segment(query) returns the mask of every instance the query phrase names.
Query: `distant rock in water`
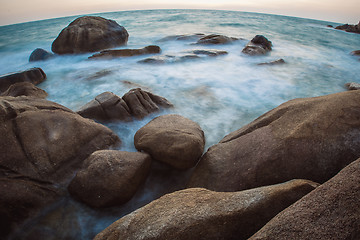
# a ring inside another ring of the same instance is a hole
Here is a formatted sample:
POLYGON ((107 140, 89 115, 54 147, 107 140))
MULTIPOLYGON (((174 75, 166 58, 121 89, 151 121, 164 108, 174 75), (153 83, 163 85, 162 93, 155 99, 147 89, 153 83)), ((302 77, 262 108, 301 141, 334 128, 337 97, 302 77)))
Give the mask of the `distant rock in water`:
POLYGON ((154 45, 150 45, 141 49, 126 49, 112 50, 108 50, 102 51, 89 57, 89 59, 103 58, 108 59, 120 57, 128 57, 141 55, 152 54, 156 54, 161 52, 161 48, 158 46, 154 45))
POLYGON ((351 54, 352 55, 356 56, 360 56, 360 50, 354 50, 356 51, 352 51, 351 54))
POLYGON ((190 51, 194 54, 199 55, 204 55, 214 57, 212 56, 217 56, 229 54, 228 53, 227 51, 212 49, 207 49, 205 50, 196 50, 190 51))
POLYGON ((28 82, 20 82, 12 85, 4 92, 1 94, 0 95, 1 96, 14 96, 12 97, 25 96, 39 98, 46 98, 48 94, 43 90, 33 85, 32 83, 28 82))
POLYGON ((28 82, 32 83, 36 85, 42 82, 46 79, 46 75, 42 69, 40 68, 32 68, 27 70, 14 73, 12 73, 0 76, 0 92, 3 92, 7 90, 10 86, 10 85, 21 82, 28 82))
POLYGON ((51 58, 55 56, 54 54, 45 50, 41 48, 36 48, 31 54, 29 58, 29 62, 40 61, 46 60, 51 58))
POLYGON ((256 35, 245 47, 242 51, 244 53, 248 55, 263 55, 267 53, 272 50, 272 42, 270 41, 265 37, 261 35, 256 35))
POLYGON ((360 20, 359 23, 356 25, 351 25, 347 24, 335 27, 335 29, 342 30, 348 32, 356 33, 360 34, 360 20))
POLYGON ((285 60, 283 59, 279 59, 274 61, 268 62, 267 62, 256 64, 260 66, 263 65, 278 65, 285 64, 285 60))
POLYGON ((225 35, 212 34, 203 37, 198 40, 196 44, 201 44, 205 45, 212 44, 225 44, 233 42, 239 40, 238 38, 223 36, 225 35))
POLYGON ((332 28, 333 28, 333 25, 327 25, 327 27, 332 28))
POLYGON ((125 28, 116 23, 115 21, 106 19, 101 17, 89 16, 85 16, 76 19, 65 28, 61 32, 57 38, 54 41, 52 45, 52 52, 59 54, 72 54, 81 53, 94 52, 119 46, 126 45, 129 35, 125 28))
POLYGON ((140 87, 136 89, 132 89, 121 98, 113 93, 109 92, 105 92, 99 95, 93 100, 81 108, 78 112, 81 116, 88 118, 94 119, 100 121, 110 121, 115 120, 130 121, 134 117, 139 119, 143 118, 149 114, 158 111, 162 107, 167 108, 172 106, 172 104, 164 98, 153 94, 149 92, 141 90, 140 87))
POLYGON ((174 41, 183 41, 196 40, 196 41, 204 36, 205 36, 205 34, 199 33, 195 34, 191 34, 177 35, 168 36, 161 39, 157 40, 157 42, 174 41))
POLYGON ((359 90, 360 88, 360 84, 358 83, 353 82, 349 83, 346 83, 345 86, 348 90, 359 90))

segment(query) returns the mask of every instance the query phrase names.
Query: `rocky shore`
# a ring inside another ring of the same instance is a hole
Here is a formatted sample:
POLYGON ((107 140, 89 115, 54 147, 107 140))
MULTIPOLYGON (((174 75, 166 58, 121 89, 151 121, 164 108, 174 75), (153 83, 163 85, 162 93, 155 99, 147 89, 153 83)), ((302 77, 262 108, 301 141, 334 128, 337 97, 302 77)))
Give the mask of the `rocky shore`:
MULTIPOLYGON (((177 108, 168 99, 149 91, 139 88, 133 88, 121 97, 109 90, 99 95, 75 112, 57 103, 46 100, 47 92, 35 86, 46 80, 46 74, 40 67, 0 76, 0 154, 0 233, 1 239, 14 238, 27 221, 40 216, 42 211, 67 196, 90 208, 105 211, 129 203, 149 178, 159 177, 165 189, 159 198, 133 211, 99 232, 94 239, 298 239, 360 239, 360 113, 360 92, 356 83, 348 83, 349 90, 324 96, 290 100, 260 116, 252 122, 229 134, 204 153, 206 134, 196 122, 176 114, 164 114, 164 110, 177 108), (162 113, 137 130, 134 136, 134 146, 138 152, 127 152, 118 150, 122 140, 103 123, 138 121, 155 112, 162 113), (167 176, 178 174, 181 183, 175 189, 167 188, 167 176)), ((138 49, 110 49, 126 44, 129 35, 125 28, 114 21, 98 17, 80 17, 65 28, 53 42, 52 50, 55 54, 37 48, 31 55, 29 61, 45 61, 59 54, 88 53, 90 59, 136 57, 161 53, 161 47, 153 45, 138 49)), ((226 51, 214 49, 200 49, 169 55, 146 56, 136 64, 145 63, 167 64, 226 55, 226 51)), ((191 40, 196 46, 230 44, 243 39, 214 34, 171 35, 157 42, 191 40)), ((276 45, 262 35, 256 35, 239 53, 255 59, 259 55, 271 54, 276 45)), ((285 63, 284 58, 270 62, 255 64, 268 66, 272 68, 285 63)), ((46 239, 52 234, 43 233, 46 239)))

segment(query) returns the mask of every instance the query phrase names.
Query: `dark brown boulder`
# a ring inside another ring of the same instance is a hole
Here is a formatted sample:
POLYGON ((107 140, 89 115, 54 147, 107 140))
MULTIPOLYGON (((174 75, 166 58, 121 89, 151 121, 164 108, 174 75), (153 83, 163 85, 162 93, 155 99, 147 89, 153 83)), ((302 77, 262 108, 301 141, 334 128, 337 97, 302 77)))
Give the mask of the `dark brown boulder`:
POLYGON ((7 90, 10 86, 11 85, 20 82, 28 82, 32 83, 36 85, 42 82, 46 79, 46 75, 42 69, 40 68, 32 68, 27 70, 14 73, 12 73, 0 76, 0 92, 3 92, 7 90))
POLYGON ((160 47, 155 45, 151 45, 140 49, 126 49, 112 50, 108 50, 102 51, 89 57, 89 59, 95 59, 99 58, 104 59, 108 59, 122 57, 128 57, 141 55, 154 54, 160 53, 161 51, 160 47))
POLYGON ((39 98, 46 98, 48 94, 43 90, 33 85, 32 83, 28 82, 19 82, 10 86, 6 91, 1 94, 0 95, 1 96, 14 96, 12 97, 25 96, 39 98))
POLYGON ((316 182, 323 183, 332 177, 345 166, 360 157, 360 103, 360 91, 348 91, 325 96, 291 100, 268 112, 244 127, 226 136, 220 143, 210 147, 201 159, 194 172, 189 183, 189 187, 203 187, 217 191, 236 191, 283 182, 294 178, 308 179, 316 182))
POLYGON ((360 34, 360 20, 359 22, 356 26, 356 23, 355 25, 347 24, 335 27, 335 29, 342 30, 348 32, 356 33, 360 34))
POLYGON ((125 28, 116 23, 115 21, 106 19, 101 17, 89 16, 85 16, 76 19, 60 32, 59 36, 54 41, 52 45, 52 52, 59 54, 68 54, 81 53, 94 52, 119 46, 126 45, 129 35, 125 28))
POLYGON ((13 230, 23 221, 34 216, 38 211, 55 200, 60 195, 58 190, 62 189, 81 165, 83 160, 96 150, 107 148, 119 142, 119 138, 109 129, 88 119, 83 118, 70 110, 58 104, 43 99, 19 96, 21 97, 0 97, 0 154, 0 178, 2 186, 0 188, 0 220, 6 219, 6 229, 11 229, 6 234, 13 230))
POLYGON ((29 62, 40 61, 46 60, 51 58, 54 57, 54 54, 45 50, 41 48, 36 48, 31 54, 29 58, 29 62))
POLYGON ((272 50, 272 43, 265 37, 261 35, 256 35, 245 47, 242 51, 244 53, 248 55, 263 55, 267 53, 272 50))
POLYGON ((326 240, 331 239, 342 240, 349 239, 360 239, 360 205, 359 201, 360 197, 360 158, 345 168, 334 177, 280 213, 269 222, 259 231, 255 235, 250 238, 251 240, 260 239, 315 239, 322 239, 326 240))
POLYGON ((154 160, 160 161, 179 169, 187 169, 196 165, 204 150, 205 141, 204 134, 199 125, 191 120, 178 115, 163 115, 152 120, 138 131, 136 133, 134 137, 134 142, 136 149, 149 153, 154 160))
POLYGON ((196 44, 201 44, 205 45, 212 44, 226 44, 239 40, 238 38, 224 36, 224 35, 213 34, 202 37, 198 40, 196 44))
POLYGON ((360 50, 354 50, 356 51, 352 51, 351 54, 352 55, 356 56, 360 56, 360 50))
POLYGON ((70 184, 68 189, 72 196, 92 207, 107 207, 118 206, 125 203, 131 199, 139 187, 145 180, 149 172, 151 163, 151 159, 148 154, 136 152, 126 152, 111 150, 101 150, 93 153, 89 158, 85 160, 82 168, 76 175, 70 184))
POLYGON ((221 192, 213 192, 205 189, 197 188, 183 190, 168 194, 153 202, 118 220, 96 236, 95 240, 105 239, 144 240, 150 239, 165 240, 171 239, 175 240, 190 239, 208 240, 223 239, 246 239, 259 229, 279 212, 290 205, 315 188, 317 184, 304 180, 295 180, 286 183, 238 192, 225 193, 221 192))

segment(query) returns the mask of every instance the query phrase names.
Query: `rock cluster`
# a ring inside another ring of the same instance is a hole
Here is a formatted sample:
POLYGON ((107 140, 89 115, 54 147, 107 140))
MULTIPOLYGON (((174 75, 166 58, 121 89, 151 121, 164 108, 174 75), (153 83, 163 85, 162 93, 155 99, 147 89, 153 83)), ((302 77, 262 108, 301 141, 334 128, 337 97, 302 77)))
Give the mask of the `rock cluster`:
POLYGON ((110 92, 105 92, 99 95, 93 100, 82 107, 77 113, 84 117, 94 119, 100 121, 107 121, 116 120, 129 121, 133 118, 141 119, 153 112, 159 111, 160 108, 167 108, 172 107, 172 104, 164 98, 143 90, 137 88, 131 90, 122 97, 122 98, 110 92))
POLYGON ((256 35, 245 47, 242 51, 244 53, 248 55, 263 55, 267 53, 272 50, 272 43, 265 37, 261 35, 256 35))
POLYGON ((356 33, 360 34, 360 20, 359 22, 356 26, 356 23, 355 25, 347 24, 335 27, 335 29, 342 30, 348 32, 356 33))

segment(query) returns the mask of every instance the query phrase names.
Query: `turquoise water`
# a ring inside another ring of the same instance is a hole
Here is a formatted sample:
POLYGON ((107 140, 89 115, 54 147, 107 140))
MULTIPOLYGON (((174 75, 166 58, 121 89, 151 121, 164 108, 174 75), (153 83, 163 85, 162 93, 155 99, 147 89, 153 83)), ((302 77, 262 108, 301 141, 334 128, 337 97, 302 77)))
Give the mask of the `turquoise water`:
MULTIPOLYGON (((160 46, 163 54, 174 54, 193 49, 216 49, 229 51, 229 55, 164 65, 147 65, 136 62, 146 57, 135 57, 123 59, 87 61, 88 54, 61 56, 43 62, 29 63, 28 59, 32 51, 37 48, 43 48, 50 51, 52 42, 63 28, 76 18, 76 16, 5 26, 0 27, 0 75, 33 67, 41 67, 48 76, 47 80, 38 86, 49 92, 48 99, 61 104, 75 111, 99 94, 105 91, 111 91, 121 96, 132 88, 140 86, 166 98, 175 105, 174 109, 164 111, 132 123, 114 123, 107 125, 116 132, 123 141, 121 150, 134 151, 133 136, 137 130, 155 116, 168 113, 178 113, 199 123, 206 135, 206 148, 218 142, 227 134, 243 126, 262 114, 284 102, 293 98, 318 96, 343 91, 345 82, 360 82, 360 61, 349 52, 360 49, 360 35, 327 28, 326 25, 341 25, 337 23, 281 16, 230 11, 196 10, 149 10, 94 14, 117 21, 128 30, 130 37, 126 48, 141 48, 155 43, 160 46), (157 42, 157 40, 170 35, 194 33, 219 34, 246 39, 228 45, 214 46, 205 46, 191 45, 192 41, 177 41, 157 42), (241 51, 248 41, 258 34, 266 36, 273 44, 273 51, 266 56, 252 57, 244 55, 241 51), (257 63, 272 61, 283 57, 287 64, 275 66, 257 66, 257 63)), ((159 196, 159 192, 170 192, 183 184, 173 178, 168 185, 163 187, 155 186, 161 190, 141 190, 134 201, 121 208, 102 211, 92 210, 67 198, 43 214, 36 222, 42 230, 52 232, 56 239, 63 238, 89 239, 108 225, 123 215, 159 196), (60 209, 76 209, 62 214, 76 223, 77 228, 71 231, 64 220, 57 224, 42 223, 42 219, 46 219, 60 209)), ((31 221, 20 233, 25 235, 32 230, 35 223, 31 221)), ((185 178, 187 173, 173 172, 179 175, 185 178)))

